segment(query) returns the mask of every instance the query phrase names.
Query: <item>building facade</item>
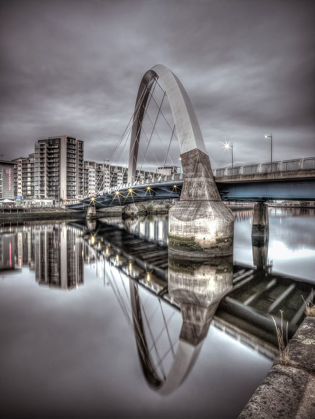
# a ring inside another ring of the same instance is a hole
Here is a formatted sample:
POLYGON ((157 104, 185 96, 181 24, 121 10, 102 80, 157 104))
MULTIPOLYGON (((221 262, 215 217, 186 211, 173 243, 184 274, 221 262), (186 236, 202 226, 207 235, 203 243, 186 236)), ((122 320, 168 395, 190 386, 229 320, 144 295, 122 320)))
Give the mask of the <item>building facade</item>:
POLYGON ((21 157, 16 159, 12 161, 14 164, 14 194, 16 198, 28 199, 32 199, 34 196, 34 173, 35 157, 34 153, 25 158, 21 157))
POLYGON ((61 136, 59 137, 49 137, 48 139, 40 140, 35 144, 34 186, 34 192, 35 198, 40 199, 50 198, 58 200, 69 200, 83 197, 84 191, 84 142, 75 138, 67 136, 61 136))
POLYGON ((171 176, 171 175, 179 173, 179 167, 177 166, 166 166, 162 167, 158 167, 156 170, 156 173, 165 176, 171 176))
MULTIPOLYGON (((114 188, 128 183, 128 169, 123 166, 116 166, 104 163, 98 163, 91 161, 84 161, 84 196, 90 196, 96 193, 110 188, 114 188)), ((136 170, 136 177, 137 181, 141 181, 155 178, 155 173, 153 172, 142 170, 136 170)))
POLYGON ((14 199, 14 163, 2 160, 1 162, 0 160, 0 199, 3 200, 7 199, 12 200, 14 199))

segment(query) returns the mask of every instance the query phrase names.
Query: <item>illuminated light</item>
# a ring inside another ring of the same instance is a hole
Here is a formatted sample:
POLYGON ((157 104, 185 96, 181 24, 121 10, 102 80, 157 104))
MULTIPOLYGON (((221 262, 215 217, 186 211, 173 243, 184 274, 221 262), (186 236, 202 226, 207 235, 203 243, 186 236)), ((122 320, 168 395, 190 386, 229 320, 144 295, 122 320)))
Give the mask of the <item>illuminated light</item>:
POLYGON ((92 202, 96 200, 95 199, 93 196, 91 199, 92 202))
POLYGON ((134 192, 133 189, 129 188, 128 191, 128 193, 133 193, 134 192))
POLYGON ((182 159, 180 156, 179 158, 180 162, 182 159))
POLYGON ((115 195, 119 195, 119 191, 117 191, 116 190, 115 195))
POLYGON ((151 189, 151 187, 149 186, 146 188, 149 192, 151 189))
POLYGON ((106 252, 107 256, 109 253, 109 249, 110 248, 106 247, 106 252))
POLYGON ((147 273, 146 278, 146 279, 149 283, 151 281, 151 277, 150 273, 147 273))
POLYGON ((224 145, 225 150, 231 149, 233 146, 229 143, 226 142, 224 145))
POLYGON ((177 185, 173 185, 173 188, 176 189, 177 187, 177 185))
POLYGON ((91 238, 91 243, 94 244, 95 242, 95 238, 93 235, 91 238))
POLYGON ((117 262, 119 259, 119 255, 117 253, 116 258, 117 262))

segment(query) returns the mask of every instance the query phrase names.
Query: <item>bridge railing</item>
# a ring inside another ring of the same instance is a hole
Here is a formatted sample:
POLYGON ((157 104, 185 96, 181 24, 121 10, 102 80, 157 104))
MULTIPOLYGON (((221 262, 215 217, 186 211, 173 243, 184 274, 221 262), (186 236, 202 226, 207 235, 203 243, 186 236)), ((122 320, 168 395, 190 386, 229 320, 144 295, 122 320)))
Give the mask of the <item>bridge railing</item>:
POLYGON ((310 170, 315 169, 315 157, 310 157, 308 158, 279 161, 269 163, 253 164, 235 167, 229 167, 213 169, 213 175, 216 177, 232 176, 245 175, 252 175, 260 173, 269 173, 274 172, 289 171, 310 170))

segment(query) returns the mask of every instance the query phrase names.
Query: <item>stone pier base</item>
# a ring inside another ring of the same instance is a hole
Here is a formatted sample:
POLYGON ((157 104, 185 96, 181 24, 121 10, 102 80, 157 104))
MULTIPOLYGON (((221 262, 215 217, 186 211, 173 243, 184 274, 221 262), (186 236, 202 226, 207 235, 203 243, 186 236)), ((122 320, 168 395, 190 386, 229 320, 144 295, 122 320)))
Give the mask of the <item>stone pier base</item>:
POLYGON ((234 215, 231 211, 222 201, 212 174, 209 156, 197 149, 195 149, 181 155, 184 176, 184 180, 180 200, 169 210, 169 255, 181 259, 201 259, 205 260, 211 257, 218 257, 232 255, 233 249, 234 215))
POLYGON ((128 218, 129 217, 137 216, 139 211, 138 206, 137 208, 136 204, 132 203, 124 207, 122 212, 123 216, 128 218))
POLYGON ((234 217, 230 210, 220 201, 179 201, 169 212, 169 252, 170 256, 186 259, 207 259, 210 257, 218 257, 232 255, 233 249, 234 217))

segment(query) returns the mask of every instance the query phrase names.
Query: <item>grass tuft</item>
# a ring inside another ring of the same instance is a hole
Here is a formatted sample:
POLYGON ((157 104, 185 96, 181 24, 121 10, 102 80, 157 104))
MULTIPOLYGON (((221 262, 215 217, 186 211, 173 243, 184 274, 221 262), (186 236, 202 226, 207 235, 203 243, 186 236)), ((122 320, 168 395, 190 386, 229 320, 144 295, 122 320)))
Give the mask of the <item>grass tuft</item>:
POLYGON ((283 312, 284 311, 280 310, 281 316, 281 320, 280 327, 278 327, 276 322, 273 316, 271 316, 275 325, 279 350, 279 355, 280 363, 286 365, 290 364, 289 349, 287 345, 288 345, 288 321, 286 324, 286 329, 284 332, 283 316, 283 312))
POLYGON ((315 304, 313 303, 314 299, 314 292, 312 288, 311 294, 309 299, 305 301, 305 300, 302 295, 302 299, 303 299, 305 306, 305 312, 306 316, 315 317, 315 304))

